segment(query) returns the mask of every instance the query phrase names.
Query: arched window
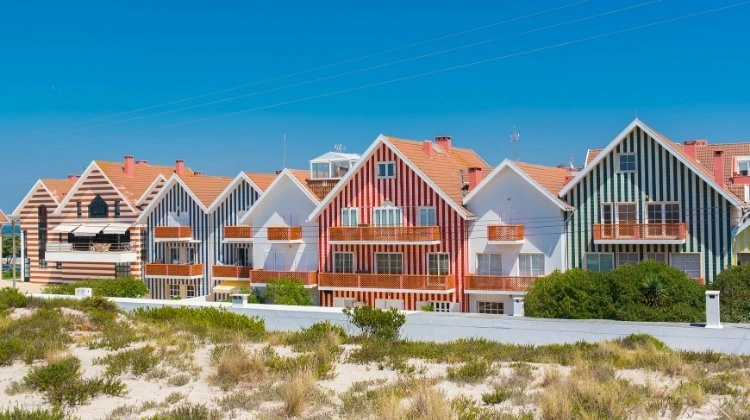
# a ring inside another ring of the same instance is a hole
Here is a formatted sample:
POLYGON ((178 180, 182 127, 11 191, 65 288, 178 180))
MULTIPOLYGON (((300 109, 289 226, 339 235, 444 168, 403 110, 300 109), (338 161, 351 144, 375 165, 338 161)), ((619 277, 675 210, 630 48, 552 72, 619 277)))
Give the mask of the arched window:
POLYGON ((46 257, 45 259, 47 240, 48 225, 47 214, 47 205, 40 205, 38 208, 38 226, 39 260, 39 265, 42 269, 47 267, 46 257))
POLYGON ((89 218, 104 218, 108 217, 108 207, 106 201, 98 194, 91 202, 88 207, 88 212, 89 218))

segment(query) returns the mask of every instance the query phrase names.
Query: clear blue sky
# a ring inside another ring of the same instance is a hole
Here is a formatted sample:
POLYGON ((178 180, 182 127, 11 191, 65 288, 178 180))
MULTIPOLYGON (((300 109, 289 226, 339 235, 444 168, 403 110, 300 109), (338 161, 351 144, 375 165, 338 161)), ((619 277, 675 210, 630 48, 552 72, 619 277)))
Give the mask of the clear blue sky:
POLYGON ((340 65, 217 95, 131 113, 123 113, 380 52, 568 4, 576 0, 451 2, 382 0, 377 2, 327 1, 181 2, 6 2, 0 15, 0 163, 0 207, 10 212, 38 178, 80 173, 92 159, 119 160, 125 153, 157 163, 173 163, 176 157, 209 174, 235 175, 239 170, 270 171, 282 166, 282 135, 288 138, 288 167, 306 167, 307 160, 341 143, 351 152, 361 152, 380 132, 418 140, 448 133, 457 145, 473 147, 492 165, 515 154, 508 137, 515 125, 522 135, 517 159, 546 164, 566 163, 571 155, 579 165, 588 147, 602 147, 636 115, 673 139, 706 138, 713 142, 750 140, 750 28, 750 4, 726 10, 469 67, 308 100, 303 99, 576 40, 735 3, 742 0, 693 1, 665 0, 620 12, 545 29, 540 28, 649 2, 645 0, 589 0, 563 9, 340 65), (245 98, 176 111, 237 95, 245 98), (450 49, 454 51, 417 59, 411 58, 450 49), (252 109, 288 102, 292 103, 259 110, 252 109))

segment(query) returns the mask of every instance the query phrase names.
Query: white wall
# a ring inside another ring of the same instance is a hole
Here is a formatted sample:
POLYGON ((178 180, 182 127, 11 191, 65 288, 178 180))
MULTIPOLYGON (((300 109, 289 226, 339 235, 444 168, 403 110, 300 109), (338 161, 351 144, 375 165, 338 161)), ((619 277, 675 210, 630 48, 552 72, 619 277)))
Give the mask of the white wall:
POLYGON ((272 189, 267 191, 265 196, 257 205, 249 222, 253 227, 253 244, 252 248, 253 268, 260 269, 290 271, 317 271, 318 265, 318 228, 316 223, 306 221, 307 216, 313 211, 316 205, 293 181, 284 176, 272 189), (267 240, 267 227, 302 226, 302 243, 297 244, 271 243, 267 240), (273 255, 277 256, 275 262, 266 259, 273 255))

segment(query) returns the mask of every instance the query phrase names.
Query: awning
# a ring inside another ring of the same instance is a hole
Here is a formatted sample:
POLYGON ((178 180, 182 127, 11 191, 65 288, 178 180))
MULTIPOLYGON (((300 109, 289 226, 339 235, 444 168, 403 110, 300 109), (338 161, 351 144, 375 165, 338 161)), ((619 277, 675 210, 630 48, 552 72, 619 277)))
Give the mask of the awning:
POLYGON ((54 233, 69 233, 73 231, 81 225, 79 224, 60 224, 51 230, 54 233))
POLYGON ((103 230, 103 234, 115 234, 120 235, 125 234, 131 225, 123 223, 114 223, 106 226, 103 230))
POLYGON ((249 287, 249 282, 235 281, 225 281, 211 289, 215 293, 220 293, 225 294, 232 293, 236 291, 242 287, 249 287))
POLYGON ((90 224, 88 225, 84 224, 79 227, 73 231, 73 234, 77 236, 94 236, 101 232, 107 225, 105 224, 90 224))

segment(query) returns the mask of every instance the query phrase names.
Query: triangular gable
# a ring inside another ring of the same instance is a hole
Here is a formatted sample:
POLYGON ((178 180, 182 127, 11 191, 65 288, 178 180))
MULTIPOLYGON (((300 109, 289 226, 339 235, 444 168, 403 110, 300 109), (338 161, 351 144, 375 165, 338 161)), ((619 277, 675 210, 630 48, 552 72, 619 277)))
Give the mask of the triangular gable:
POLYGON ((0 225, 5 224, 7 224, 11 222, 7 215, 0 209, 0 225))
POLYGON ((344 176, 329 193, 315 210, 309 215, 308 220, 312 220, 319 216, 321 212, 325 209, 338 194, 361 169, 377 150, 380 145, 385 145, 419 177, 424 182, 433 190, 452 208, 465 219, 469 219, 474 217, 464 208, 453 200, 427 176, 409 159, 396 147, 389 142, 387 136, 380 134, 349 171, 344 176))
POLYGON ((137 218, 136 223, 143 223, 150 214, 154 211, 166 194, 168 194, 172 187, 177 186, 181 187, 204 212, 208 213, 208 209, 183 181, 177 174, 173 174, 159 192, 137 218))
POLYGON ((119 188, 116 187, 103 170, 99 167, 95 161, 92 161, 83 173, 78 179, 62 201, 58 205, 56 209, 52 214, 56 216, 60 216, 65 207, 70 201, 94 170, 97 170, 122 200, 122 201, 135 215, 139 212, 132 206, 130 201, 122 193, 119 188))
POLYGON ((155 178, 151 184, 136 202, 135 206, 140 206, 145 203, 146 199, 152 194, 155 189, 159 187, 160 183, 168 181, 166 177, 160 174, 155 178))
POLYGON ((33 196, 36 191, 41 187, 45 190, 55 203, 56 205, 60 205, 58 201, 54 195, 40 178, 33 186, 14 210, 11 214, 14 217, 20 217, 20 211, 28 202, 33 196))
POLYGON ((523 179, 551 201, 564 212, 572 209, 569 205, 561 200, 537 182, 522 170, 509 159, 505 159, 464 198, 463 205, 468 205, 472 198, 481 193, 481 190, 491 183, 506 168, 518 174, 523 179))
POLYGON ((256 208, 262 208, 262 204, 266 198, 271 196, 271 193, 276 186, 281 184, 285 179, 289 179, 299 189, 304 192, 306 196, 310 199, 312 203, 317 204, 320 202, 319 200, 306 186, 302 185, 298 178, 291 173, 288 169, 284 169, 276 178, 250 209, 246 213, 239 222, 239 224, 246 224, 254 212, 256 208))
POLYGON ((242 170, 226 187, 217 197, 210 206, 208 206, 206 211, 210 213, 216 210, 218 206, 220 206, 224 199, 237 187, 244 181, 248 182, 261 196, 264 191, 242 170))
POLYGON ((650 137, 691 170, 701 179, 722 195, 726 199, 738 207, 743 207, 744 204, 739 199, 724 188, 717 184, 713 178, 709 176, 699 167, 699 163, 693 161, 689 159, 670 142, 665 140, 663 136, 638 119, 635 119, 621 132, 603 149, 560 191, 559 196, 563 197, 602 161, 608 154, 614 150, 617 145, 624 141, 628 134, 635 129, 639 128, 650 137))

